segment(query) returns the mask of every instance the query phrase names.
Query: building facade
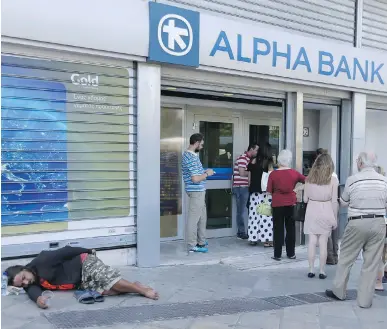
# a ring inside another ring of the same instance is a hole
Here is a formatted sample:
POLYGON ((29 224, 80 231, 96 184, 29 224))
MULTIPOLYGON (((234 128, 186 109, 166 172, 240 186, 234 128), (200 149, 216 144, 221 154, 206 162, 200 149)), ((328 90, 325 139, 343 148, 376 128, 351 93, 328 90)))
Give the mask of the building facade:
MULTIPOLYGON (((233 236, 236 231, 235 209, 231 193, 231 170, 233 162, 253 140, 272 144, 274 158, 283 147, 293 150, 295 168, 307 174, 317 147, 327 148, 333 157, 342 184, 355 168, 355 157, 361 150, 370 149, 378 153, 380 166, 387 167, 387 152, 382 144, 386 139, 387 107, 387 2, 372 0, 317 1, 313 0, 277 1, 189 1, 181 0, 159 1, 134 0, 92 1, 4 0, 2 4, 2 258, 36 255, 41 250, 71 244, 106 250, 111 264, 157 266, 160 262, 160 241, 184 239, 186 202, 181 174, 181 155, 192 132, 202 132, 205 137, 205 147, 201 159, 205 167, 214 168, 217 174, 207 183, 208 237, 233 236)), ((341 229, 345 224, 345 213, 341 213, 341 229)))

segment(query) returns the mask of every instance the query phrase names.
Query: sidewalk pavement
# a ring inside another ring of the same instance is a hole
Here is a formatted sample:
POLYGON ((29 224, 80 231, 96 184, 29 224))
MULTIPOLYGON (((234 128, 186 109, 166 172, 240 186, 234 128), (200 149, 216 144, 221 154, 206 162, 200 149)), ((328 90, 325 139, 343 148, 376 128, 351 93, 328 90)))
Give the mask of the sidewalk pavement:
MULTIPOLYGON (((133 267, 121 268, 122 276, 132 281, 137 280, 154 287, 160 292, 161 298, 157 302, 130 295, 106 298, 105 302, 91 305, 78 304, 70 292, 55 292, 50 309, 41 311, 24 295, 2 297, 2 325, 8 329, 53 329, 82 328, 86 327, 101 328, 109 327, 117 329, 125 328, 206 329, 231 328, 280 329, 301 328, 312 329, 376 329, 387 328, 387 294, 383 293, 376 295, 372 309, 359 309, 354 300, 353 290, 349 294, 349 301, 335 302, 324 297, 323 292, 330 287, 335 270, 334 266, 327 268, 328 279, 324 280, 306 278, 307 264, 305 248, 298 248, 296 261, 286 260, 280 262, 270 261, 271 251, 240 257, 226 257, 218 261, 192 262, 188 265, 165 266, 152 269, 144 269, 133 267)), ((348 289, 356 289, 362 261, 358 261, 353 267, 348 289)))

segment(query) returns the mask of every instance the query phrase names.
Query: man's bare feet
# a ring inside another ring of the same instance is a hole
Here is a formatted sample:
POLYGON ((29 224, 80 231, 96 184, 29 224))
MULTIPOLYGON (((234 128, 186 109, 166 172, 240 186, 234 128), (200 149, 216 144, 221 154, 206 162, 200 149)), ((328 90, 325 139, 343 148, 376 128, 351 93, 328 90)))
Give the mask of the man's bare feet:
POLYGON ((139 288, 143 290, 144 291, 143 296, 150 299, 157 300, 159 299, 159 294, 155 290, 150 287, 144 285, 139 282, 135 282, 134 284, 139 288))

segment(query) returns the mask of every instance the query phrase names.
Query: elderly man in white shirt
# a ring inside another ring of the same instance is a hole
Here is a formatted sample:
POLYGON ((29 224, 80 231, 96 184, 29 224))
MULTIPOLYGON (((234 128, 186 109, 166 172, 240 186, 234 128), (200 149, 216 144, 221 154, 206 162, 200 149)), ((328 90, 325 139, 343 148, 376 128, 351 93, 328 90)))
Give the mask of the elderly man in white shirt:
POLYGON ((340 257, 338 262, 336 274, 333 284, 333 289, 325 291, 327 296, 335 299, 342 300, 346 300, 346 290, 351 268, 362 249, 364 262, 362 268, 357 300, 360 307, 367 308, 371 307, 375 288, 375 284, 380 267, 383 248, 386 236, 386 229, 385 218, 387 203, 387 178, 379 174, 375 171, 375 167, 377 158, 375 154, 371 153, 361 152, 357 160, 357 164, 359 172, 348 178, 344 191, 340 199, 341 204, 348 207, 348 221, 341 243, 340 257))

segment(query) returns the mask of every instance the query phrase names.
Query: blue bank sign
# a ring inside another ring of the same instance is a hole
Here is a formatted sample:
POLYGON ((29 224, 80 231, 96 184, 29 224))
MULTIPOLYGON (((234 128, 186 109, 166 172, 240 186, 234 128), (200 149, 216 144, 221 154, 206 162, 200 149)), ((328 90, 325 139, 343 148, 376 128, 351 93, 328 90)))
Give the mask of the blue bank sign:
POLYGON ((203 65, 259 74, 274 77, 294 79, 304 83, 310 82, 341 86, 356 89, 361 89, 387 92, 387 53, 376 52, 363 49, 357 49, 349 45, 329 42, 322 39, 306 37, 257 23, 253 24, 201 13, 199 26, 199 13, 161 4, 150 3, 150 48, 149 59, 168 63, 195 66, 203 65), (189 35, 195 44, 190 48, 189 35), (176 15, 179 15, 180 25, 177 25, 176 15), (175 48, 180 53, 173 53, 175 48), (173 17, 168 21, 165 17, 173 17), (181 30, 174 30, 177 26, 181 30), (164 38, 159 36, 165 34, 164 38))
POLYGON ((195 67, 199 66, 199 22, 200 16, 198 12, 153 2, 149 2, 150 33, 149 60, 154 61, 195 67))

